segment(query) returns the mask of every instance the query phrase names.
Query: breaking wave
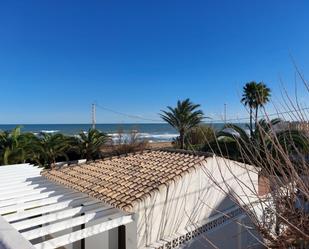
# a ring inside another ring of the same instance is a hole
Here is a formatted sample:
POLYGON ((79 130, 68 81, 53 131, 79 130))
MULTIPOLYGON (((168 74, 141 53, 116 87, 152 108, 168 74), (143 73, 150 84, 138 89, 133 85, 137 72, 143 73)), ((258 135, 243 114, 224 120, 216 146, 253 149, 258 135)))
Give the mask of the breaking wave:
MULTIPOLYGON (((164 133, 160 134, 156 133, 137 133, 138 138, 147 140, 150 142, 167 142, 171 141, 178 136, 178 134, 172 133, 164 133)), ((117 140, 119 137, 119 133, 110 133, 108 134, 113 140, 117 140)), ((130 137, 130 133, 123 133, 121 134, 123 138, 124 139, 129 139, 130 137)))
POLYGON ((44 133, 56 133, 60 131, 58 130, 42 130, 39 132, 44 133))

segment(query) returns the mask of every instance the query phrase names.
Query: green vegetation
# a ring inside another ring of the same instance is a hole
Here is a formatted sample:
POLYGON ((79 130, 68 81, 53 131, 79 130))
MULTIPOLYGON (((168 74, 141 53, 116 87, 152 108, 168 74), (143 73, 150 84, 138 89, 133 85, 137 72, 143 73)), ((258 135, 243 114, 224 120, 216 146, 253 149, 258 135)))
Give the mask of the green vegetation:
POLYGON ((78 137, 66 136, 62 134, 51 134, 43 133, 37 136, 31 133, 22 133, 20 127, 17 127, 10 132, 8 131, 0 132, 0 165, 23 163, 28 162, 37 164, 42 166, 49 167, 59 161, 63 161, 74 160, 82 158, 86 158, 88 160, 93 160, 101 157, 101 148, 108 140, 108 136, 104 133, 94 129, 90 129, 86 134, 82 132, 78 137))
POLYGON ((27 150, 28 146, 28 139, 26 139, 26 136, 32 140, 32 136, 31 138, 27 133, 23 136, 21 136, 21 132, 20 127, 16 127, 15 129, 10 132, 5 131, 0 133, 0 157, 1 155, 0 162, 2 164, 7 164, 20 163, 25 162, 28 158, 28 153, 31 152, 27 150))
MULTIPOLYGON (((195 150, 199 151, 202 150, 206 143, 207 144, 212 143, 216 138, 216 132, 211 126, 203 124, 200 124, 190 129, 185 135, 185 141, 184 148, 190 150, 195 150)), ((174 147, 179 148, 180 148, 180 141, 178 136, 173 142, 174 147)))
POLYGON ((168 111, 164 111, 160 114, 161 118, 175 128, 179 133, 179 140, 180 148, 183 149, 185 148, 185 135, 193 128, 200 124, 201 122, 204 118, 204 114, 202 110, 198 109, 201 106, 197 104, 193 104, 190 100, 191 99, 187 99, 183 101, 178 100, 176 108, 175 106, 175 108, 169 106, 167 107, 168 111))
POLYGON ((306 153, 309 151, 309 142, 305 134, 301 130, 282 129, 276 128, 276 125, 280 123, 281 119, 274 119, 268 122, 264 118, 257 123, 257 126, 251 137, 245 130, 238 126, 233 124, 227 124, 222 131, 218 132, 217 136, 218 140, 218 144, 223 154, 232 158, 251 163, 257 166, 266 166, 267 160, 267 155, 272 154, 273 158, 276 158, 281 161, 280 154, 285 155, 287 154, 292 155, 299 152, 306 153))
POLYGON ((86 133, 82 132, 79 135, 80 139, 77 143, 82 158, 87 158, 85 159, 89 160, 100 157, 101 150, 104 145, 109 139, 110 138, 106 134, 95 129, 88 129, 90 130, 86 133))

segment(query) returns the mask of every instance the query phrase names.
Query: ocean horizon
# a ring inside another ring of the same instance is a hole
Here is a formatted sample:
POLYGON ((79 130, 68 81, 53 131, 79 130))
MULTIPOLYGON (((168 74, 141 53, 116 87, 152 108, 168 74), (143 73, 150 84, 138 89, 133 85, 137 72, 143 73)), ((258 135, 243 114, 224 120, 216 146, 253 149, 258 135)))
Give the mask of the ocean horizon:
MULTIPOLYGON (((115 138, 120 130, 125 134, 127 134, 134 130, 138 132, 141 139, 146 139, 150 142, 166 142, 171 141, 178 136, 177 132, 173 127, 166 123, 114 123, 110 124, 106 123, 100 123, 96 124, 96 128, 101 131, 106 133, 115 138)), ((66 135, 76 135, 81 132, 85 132, 92 127, 92 124, 0 124, 0 131, 8 131, 13 129, 17 126, 21 126, 22 132, 31 132, 35 134, 44 133, 62 133, 66 135)), ((215 130, 219 130, 223 128, 224 123, 204 123, 207 125, 212 126, 215 130)), ((238 125, 244 126, 246 125, 242 123, 238 125)))

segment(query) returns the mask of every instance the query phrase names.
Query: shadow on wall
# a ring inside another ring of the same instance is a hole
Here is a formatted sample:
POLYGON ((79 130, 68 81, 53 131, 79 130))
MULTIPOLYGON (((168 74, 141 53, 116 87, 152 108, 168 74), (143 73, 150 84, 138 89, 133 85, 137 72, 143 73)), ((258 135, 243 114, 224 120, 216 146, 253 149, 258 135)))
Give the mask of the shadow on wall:
MULTIPOLYGON (((188 227, 200 227, 202 223, 207 222, 207 219, 222 214, 229 209, 236 206, 229 196, 217 189, 216 185, 206 179, 202 176, 198 177, 194 174, 188 174, 181 179, 167 186, 163 187, 155 194, 147 200, 139 211, 138 234, 141 238, 138 243, 138 247, 151 246, 152 243, 174 237, 179 236, 188 232, 188 227)), ((187 248, 216 248, 216 244, 223 246, 219 248, 239 248, 240 243, 238 236, 240 233, 244 233, 239 226, 236 221, 232 221, 227 227, 219 229, 210 236, 207 232, 198 238, 194 239, 194 243, 189 243, 187 248), (227 245, 222 244, 222 240, 227 241, 227 245)))

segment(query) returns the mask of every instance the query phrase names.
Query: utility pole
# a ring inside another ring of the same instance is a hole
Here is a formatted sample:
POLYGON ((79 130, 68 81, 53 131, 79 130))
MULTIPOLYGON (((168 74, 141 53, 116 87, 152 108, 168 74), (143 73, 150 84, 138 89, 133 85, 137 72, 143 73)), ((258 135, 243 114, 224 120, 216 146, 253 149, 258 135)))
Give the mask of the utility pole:
POLYGON ((224 123, 226 123, 226 115, 227 109, 227 105, 228 104, 224 103, 224 123))
POLYGON ((94 102, 92 105, 92 129, 95 129, 96 123, 96 108, 94 102))

